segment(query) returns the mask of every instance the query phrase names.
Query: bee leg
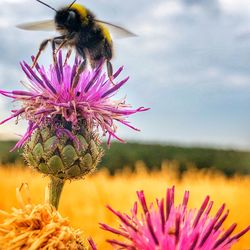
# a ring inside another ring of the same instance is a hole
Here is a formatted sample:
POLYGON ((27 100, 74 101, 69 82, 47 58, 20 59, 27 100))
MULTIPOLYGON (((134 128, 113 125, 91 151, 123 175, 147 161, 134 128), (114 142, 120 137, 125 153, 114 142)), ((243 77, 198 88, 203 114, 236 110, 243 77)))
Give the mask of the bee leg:
POLYGON ((57 63, 56 52, 56 46, 57 44, 61 44, 64 40, 66 36, 64 35, 62 36, 56 37, 52 39, 51 38, 51 42, 53 54, 54 65, 55 64, 57 63))
POLYGON ((57 49, 56 47, 55 54, 56 56, 58 52, 62 47, 63 49, 64 45, 69 41, 66 39, 62 41, 58 47, 57 49))
POLYGON ((81 73, 86 69, 87 62, 85 58, 79 66, 78 66, 76 74, 73 79, 72 86, 73 89, 76 88, 76 87, 78 84, 80 77, 81 73))
POLYGON ((47 44, 51 41, 51 39, 47 39, 45 40, 41 43, 41 44, 39 48, 39 50, 33 62, 32 68, 33 68, 35 67, 40 56, 42 51, 46 48, 47 44))
POLYGON ((110 81, 114 86, 115 84, 113 81, 113 67, 110 61, 108 59, 106 62, 108 76, 110 81))
POLYGON ((56 42, 54 38, 51 42, 52 47, 53 59, 55 65, 57 63, 56 52, 55 54, 56 48, 56 42))
POLYGON ((63 39, 62 42, 61 41, 58 47, 55 52, 55 54, 57 54, 59 50, 65 46, 71 39, 73 39, 76 34, 77 33, 74 32, 70 33, 70 34, 66 36, 62 36, 57 39, 61 39, 59 40, 63 39))
POLYGON ((72 53, 72 49, 69 49, 67 52, 66 57, 64 63, 64 67, 66 65, 68 60, 70 57, 72 53))

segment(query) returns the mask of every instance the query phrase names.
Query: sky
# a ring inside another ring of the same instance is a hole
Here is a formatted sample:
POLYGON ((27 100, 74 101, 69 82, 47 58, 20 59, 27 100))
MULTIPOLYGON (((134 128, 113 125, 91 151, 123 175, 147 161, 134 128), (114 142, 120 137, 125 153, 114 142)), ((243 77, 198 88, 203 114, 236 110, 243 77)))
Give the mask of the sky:
MULTIPOLYGON (((123 77, 130 76, 129 82, 120 91, 120 96, 127 96, 127 102, 136 107, 140 106, 151 107, 150 111, 135 115, 129 120, 142 131, 138 133, 120 125, 118 135, 129 140, 148 142, 156 142, 170 144, 177 144, 250 149, 250 8, 249 0, 159 0, 155 1, 143 0, 132 1, 102 0, 78 0, 93 12, 100 19, 121 25, 136 33, 138 37, 114 41, 115 56, 112 61, 115 69, 124 64, 123 77)), ((15 24, 53 18, 54 12, 34 0, 0 0, 0 88, 5 90, 24 89, 19 80, 25 79, 19 65, 20 60, 29 60, 30 56, 36 53, 42 40, 49 37, 53 37, 56 33, 46 32, 30 32, 16 29, 15 24)), ((16 125, 14 121, 0 127, 0 138, 12 138, 25 131, 27 125, 23 122, 16 125)), ((10 110, 17 105, 9 102, 4 97, 0 97, 0 119, 2 120, 10 114, 10 110)), ((46 2, 56 8, 71 2, 63 0, 47 0, 46 2)), ((42 56, 40 62, 47 64, 51 61, 49 48, 42 56)))

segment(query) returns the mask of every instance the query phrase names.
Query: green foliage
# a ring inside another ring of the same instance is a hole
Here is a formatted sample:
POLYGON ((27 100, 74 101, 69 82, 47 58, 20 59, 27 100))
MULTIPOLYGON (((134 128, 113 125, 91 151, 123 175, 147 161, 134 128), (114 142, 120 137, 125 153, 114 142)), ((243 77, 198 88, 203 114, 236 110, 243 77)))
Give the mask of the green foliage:
POLYGON ((212 168, 221 171, 230 176, 236 173, 243 174, 250 174, 250 152, 243 151, 215 149, 196 147, 187 147, 153 144, 146 144, 132 143, 122 144, 113 142, 110 148, 105 150, 105 155, 102 160, 101 165, 107 166, 113 174, 117 169, 121 169, 125 166, 127 166, 134 170, 135 162, 140 160, 144 162, 149 169, 158 169, 161 167, 161 163, 165 160, 176 161, 180 164, 180 170, 182 171, 192 164, 199 168, 212 168))
POLYGON ((8 164, 12 164, 21 162, 23 163, 22 157, 19 156, 23 153, 22 152, 21 150, 17 150, 12 152, 9 151, 13 148, 16 143, 16 141, 0 141, 0 164, 3 165, 8 164))
MULTIPOLYGON (((236 173, 243 174, 250 174, 250 152, 244 151, 215 149, 196 147, 187 147, 152 144, 128 143, 124 144, 113 142, 109 150, 104 144, 105 150, 105 154, 98 168, 104 167, 108 167, 112 174, 117 170, 122 169, 125 165, 133 170, 137 161, 143 161, 149 169, 157 169, 161 167, 161 163, 165 160, 174 160, 178 162, 182 171, 186 169, 191 164, 195 165, 198 168, 212 168, 221 171, 230 176, 236 173)), ((9 163, 20 162, 21 160, 20 152, 9 152, 9 151, 15 142, 0 142, 0 163, 5 164, 9 163)))

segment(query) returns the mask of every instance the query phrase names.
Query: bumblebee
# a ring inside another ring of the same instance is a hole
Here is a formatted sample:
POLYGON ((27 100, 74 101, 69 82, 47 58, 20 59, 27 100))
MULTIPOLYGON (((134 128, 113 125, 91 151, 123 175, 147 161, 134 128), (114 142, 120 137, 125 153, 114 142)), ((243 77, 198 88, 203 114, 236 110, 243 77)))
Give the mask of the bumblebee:
POLYGON ((98 20, 93 13, 82 5, 78 4, 73 1, 70 5, 57 10, 49 5, 39 0, 35 0, 56 12, 54 20, 49 20, 30 23, 22 24, 16 27, 27 30, 43 30, 47 31, 54 30, 58 31, 60 35, 53 38, 44 40, 41 44, 33 63, 34 68, 41 53, 46 47, 48 43, 51 43, 54 57, 55 60, 56 54, 59 49, 66 47, 70 48, 69 52, 71 53, 71 49, 75 48, 76 52, 84 59, 83 62, 84 63, 83 70, 86 66, 88 61, 92 68, 96 67, 102 60, 106 61, 107 67, 107 72, 110 79, 112 79, 113 71, 111 61, 113 54, 113 43, 110 32, 120 38, 135 36, 133 33, 124 28, 110 23, 98 20))

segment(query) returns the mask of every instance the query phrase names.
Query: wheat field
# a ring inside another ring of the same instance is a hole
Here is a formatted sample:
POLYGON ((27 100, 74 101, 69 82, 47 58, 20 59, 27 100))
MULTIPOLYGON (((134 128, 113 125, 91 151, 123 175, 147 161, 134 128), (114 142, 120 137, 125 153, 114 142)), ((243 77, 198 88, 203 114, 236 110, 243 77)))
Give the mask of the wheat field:
MULTIPOLYGON (((82 230, 84 237, 92 237, 96 243, 99 250, 107 250, 112 248, 104 240, 113 236, 99 229, 98 222, 103 222, 113 226, 117 224, 116 218, 104 207, 108 204, 117 210, 128 212, 136 199, 135 191, 144 189, 148 201, 154 201, 156 197, 162 198, 165 194, 166 188, 175 185, 176 189, 176 204, 181 202, 183 194, 185 190, 190 190, 189 208, 199 207, 206 195, 210 195, 215 204, 213 209, 214 213, 224 202, 230 210, 230 214, 224 226, 228 226, 234 222, 238 223, 237 231, 250 224, 250 176, 235 176, 230 179, 221 174, 204 171, 199 171, 191 168, 180 178, 175 164, 166 162, 162 166, 162 171, 148 172, 142 162, 138 162, 135 174, 126 169, 112 177, 105 170, 101 170, 83 180, 66 183, 60 203, 59 210, 62 215, 69 218, 73 226, 82 230)), ((23 169, 11 166, 9 168, 0 168, 0 209, 9 211, 13 206, 18 207, 18 203, 16 199, 15 189, 23 183, 28 183, 31 198, 33 203, 40 203, 44 202, 44 191, 49 179, 28 169, 23 169)), ((236 244, 234 249, 250 249, 250 234, 248 233, 236 244)))

